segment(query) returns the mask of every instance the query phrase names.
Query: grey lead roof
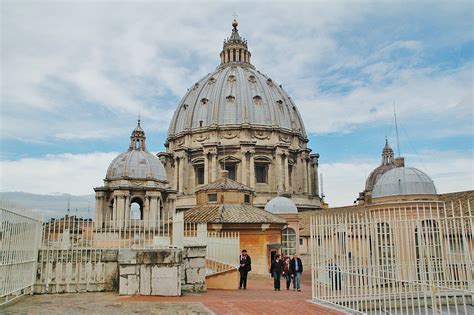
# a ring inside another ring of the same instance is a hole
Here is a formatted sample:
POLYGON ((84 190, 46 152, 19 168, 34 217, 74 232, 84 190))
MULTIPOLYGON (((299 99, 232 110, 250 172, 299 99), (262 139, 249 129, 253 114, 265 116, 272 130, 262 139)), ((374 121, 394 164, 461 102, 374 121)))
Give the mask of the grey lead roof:
POLYGON ((243 124, 248 124, 252 126, 277 127, 297 133, 306 139, 306 133, 302 119, 294 103, 282 88, 266 76, 248 66, 240 64, 233 64, 219 68, 196 83, 184 96, 175 112, 169 128, 169 137, 185 131, 194 130, 214 126, 218 127, 227 126, 239 127, 243 124))
POLYGON ((147 151, 145 141, 146 139, 144 130, 140 127, 140 120, 138 120, 137 127, 132 132, 130 139, 130 145, 128 151, 120 154, 111 162, 108 168, 106 176, 106 180, 127 179, 136 179, 165 181, 167 180, 165 170, 159 159, 154 155, 147 151))
POLYGON ((436 194, 436 188, 431 178, 423 172, 415 168, 409 167, 399 167, 391 170, 382 175, 375 185, 372 193, 372 197, 375 198, 388 196, 405 195, 432 194, 436 194))

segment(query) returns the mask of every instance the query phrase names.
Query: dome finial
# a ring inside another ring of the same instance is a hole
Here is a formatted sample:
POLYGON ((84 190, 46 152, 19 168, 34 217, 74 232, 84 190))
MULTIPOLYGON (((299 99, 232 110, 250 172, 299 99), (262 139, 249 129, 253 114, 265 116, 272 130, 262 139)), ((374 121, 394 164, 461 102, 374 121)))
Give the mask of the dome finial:
POLYGON ((238 23, 237 19, 237 15, 235 12, 233 15, 234 19, 233 20, 232 25, 234 29, 237 29, 238 23))

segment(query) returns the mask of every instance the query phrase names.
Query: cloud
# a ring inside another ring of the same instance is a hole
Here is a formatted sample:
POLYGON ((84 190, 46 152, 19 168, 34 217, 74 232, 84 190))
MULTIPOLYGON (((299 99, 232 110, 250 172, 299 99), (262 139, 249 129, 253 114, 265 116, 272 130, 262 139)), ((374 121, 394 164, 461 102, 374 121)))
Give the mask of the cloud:
POLYGON ((37 158, 28 158, 17 160, 3 160, 1 163, 1 191, 21 191, 42 194, 46 194, 58 192, 80 195, 90 194, 93 193, 93 187, 101 186, 103 184, 102 180, 105 176, 109 163, 119 154, 113 152, 105 153, 97 152, 99 153, 81 154, 69 154, 49 155, 37 158))

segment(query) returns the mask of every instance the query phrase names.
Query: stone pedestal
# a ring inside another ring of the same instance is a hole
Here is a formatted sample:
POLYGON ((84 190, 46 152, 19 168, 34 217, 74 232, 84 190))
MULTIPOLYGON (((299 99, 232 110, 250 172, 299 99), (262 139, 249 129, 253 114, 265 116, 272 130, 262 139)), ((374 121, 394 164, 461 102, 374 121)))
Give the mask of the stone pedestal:
POLYGON ((181 296, 181 274, 183 262, 182 250, 178 249, 160 249, 156 250, 121 250, 118 255, 119 271, 119 295, 148 295, 177 296, 181 296))

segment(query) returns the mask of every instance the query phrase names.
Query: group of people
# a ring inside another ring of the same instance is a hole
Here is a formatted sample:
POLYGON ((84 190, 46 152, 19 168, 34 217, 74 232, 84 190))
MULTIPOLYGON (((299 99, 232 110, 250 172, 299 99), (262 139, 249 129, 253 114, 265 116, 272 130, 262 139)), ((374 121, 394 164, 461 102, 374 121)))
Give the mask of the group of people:
MULTIPOLYGON (((274 280, 274 291, 280 291, 280 287, 281 277, 285 278, 286 282, 286 289, 289 290, 292 282, 293 282, 293 290, 301 291, 301 275, 303 271, 303 265, 301 260, 296 253, 291 260, 289 257, 281 259, 281 255, 277 254, 271 264, 270 273, 274 280)), ((248 272, 251 271, 251 259, 246 250, 244 249, 239 257, 240 265, 239 267, 240 277, 239 289, 247 290, 247 280, 248 272)))
POLYGON ((274 291, 280 291, 280 285, 281 277, 285 278, 286 282, 286 288, 288 291, 293 280, 293 289, 301 292, 301 275, 303 271, 303 265, 301 260, 296 253, 294 254, 292 260, 288 257, 282 259, 280 255, 277 254, 271 264, 270 271, 271 276, 274 280, 274 291))

